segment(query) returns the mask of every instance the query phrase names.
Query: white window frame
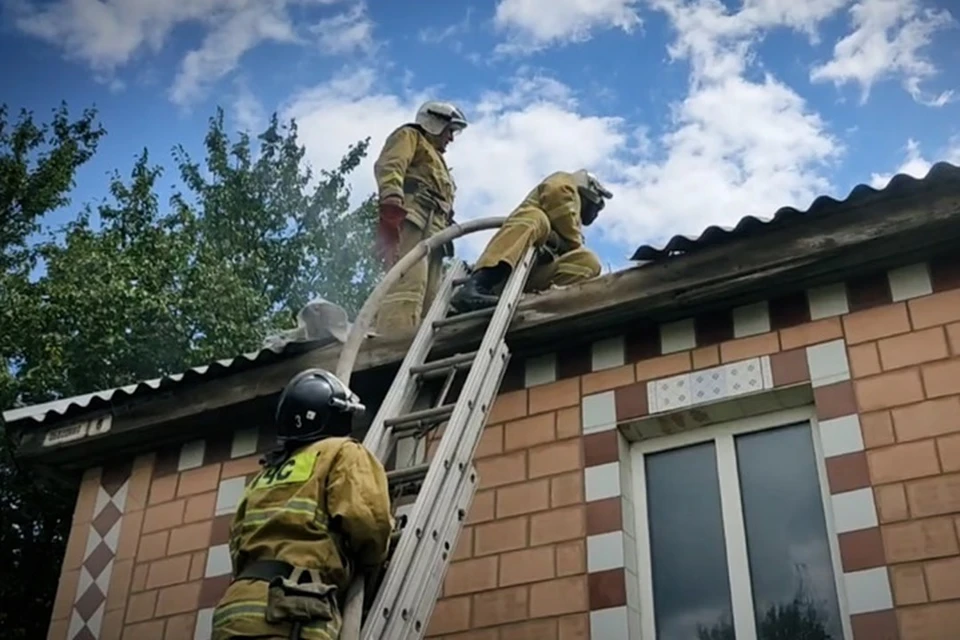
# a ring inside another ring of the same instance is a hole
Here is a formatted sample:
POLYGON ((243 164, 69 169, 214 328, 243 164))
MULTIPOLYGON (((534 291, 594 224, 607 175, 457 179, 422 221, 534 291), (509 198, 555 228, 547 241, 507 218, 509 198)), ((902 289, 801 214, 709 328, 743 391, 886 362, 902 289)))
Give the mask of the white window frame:
POLYGON ((813 443, 834 578, 844 640, 853 639, 837 534, 834 521, 825 463, 817 419, 812 405, 719 423, 702 428, 634 443, 630 447, 632 469, 636 540, 639 566, 639 596, 641 640, 656 639, 649 531, 647 517, 647 498, 645 476, 645 455, 709 441, 715 444, 717 467, 735 633, 738 640, 757 640, 744 522, 734 438, 742 434, 781 427, 801 422, 808 422, 813 443))

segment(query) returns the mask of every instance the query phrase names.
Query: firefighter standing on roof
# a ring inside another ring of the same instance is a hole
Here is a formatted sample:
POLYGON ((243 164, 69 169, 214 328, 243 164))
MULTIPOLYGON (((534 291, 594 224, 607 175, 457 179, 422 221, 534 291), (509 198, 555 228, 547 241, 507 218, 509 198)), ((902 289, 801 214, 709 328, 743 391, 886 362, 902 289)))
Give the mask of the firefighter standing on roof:
POLYGON ((497 304, 496 290, 501 287, 531 245, 538 247, 538 260, 527 281, 526 291, 542 290, 554 285, 563 286, 599 276, 602 270, 597 255, 584 246, 582 227, 593 223, 612 194, 588 171, 582 169, 572 173, 560 171, 548 176, 530 192, 518 207, 513 211, 490 241, 474 266, 470 279, 456 293, 450 302, 457 311, 465 312, 497 304))
MULTIPOLYGON (((455 185, 443 156, 453 137, 467 126, 466 118, 457 106, 443 102, 427 102, 419 108, 414 123, 404 124, 389 135, 375 164, 375 173, 379 194, 379 222, 377 234, 377 251, 388 268, 423 240, 445 229, 452 222, 455 185)), ((376 332, 383 335, 414 330, 419 325, 423 309, 429 308, 441 278, 443 258, 453 256, 452 244, 448 243, 410 269, 385 296, 376 320, 376 332)))
POLYGON ((336 640, 340 633, 342 600, 353 576, 377 569, 386 560, 393 523, 386 475, 381 463, 360 443, 350 438, 352 413, 362 408, 354 394, 337 378, 325 370, 310 369, 294 377, 281 394, 275 414, 280 447, 262 460, 263 468, 247 486, 231 526, 229 544, 234 579, 213 614, 213 640, 228 640, 233 638, 336 640))

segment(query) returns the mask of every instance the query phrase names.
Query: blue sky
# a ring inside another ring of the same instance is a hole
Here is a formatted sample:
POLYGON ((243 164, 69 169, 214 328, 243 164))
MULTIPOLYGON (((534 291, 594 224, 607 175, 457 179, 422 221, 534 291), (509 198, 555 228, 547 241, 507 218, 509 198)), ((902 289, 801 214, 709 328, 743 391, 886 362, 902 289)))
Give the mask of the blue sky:
MULTIPOLYGON (((946 0, 749 0, 743 3, 714 0, 495 0, 458 3, 329 0, 3 0, 1 58, 5 102, 45 114, 63 99, 76 111, 95 103, 108 133, 97 156, 80 174, 73 205, 49 221, 67 220, 81 203, 104 196, 109 170, 128 171, 138 151, 147 146, 155 160, 169 165, 171 147, 179 142, 199 155, 207 120, 218 104, 226 110, 232 128, 258 128, 272 110, 297 119, 314 168, 331 167, 353 141, 371 135, 374 154, 390 130, 411 118, 422 99, 455 100, 467 113, 472 126, 451 146, 448 157, 458 184, 458 217, 505 215, 542 176, 557 169, 590 168, 610 185, 616 196, 587 236, 610 269, 624 267, 636 244, 662 242, 675 233, 697 234, 709 224, 732 225, 745 214, 767 216, 784 204, 804 208, 820 193, 843 197, 858 182, 882 186, 895 171, 921 176, 936 160, 960 161, 960 12, 946 0)), ((369 159, 353 180, 359 195, 374 190, 369 159)), ((461 241, 461 256, 473 258, 486 235, 461 241)))

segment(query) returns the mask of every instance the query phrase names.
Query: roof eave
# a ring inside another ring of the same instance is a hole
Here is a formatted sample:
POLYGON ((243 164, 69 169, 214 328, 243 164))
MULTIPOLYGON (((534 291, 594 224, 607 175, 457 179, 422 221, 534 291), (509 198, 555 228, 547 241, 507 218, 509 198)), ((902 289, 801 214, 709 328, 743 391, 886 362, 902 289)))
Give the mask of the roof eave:
MULTIPOLYGON (((584 341, 642 323, 660 322, 721 306, 734 306, 785 292, 787 287, 804 288, 837 280, 840 271, 844 278, 926 259, 936 252, 953 250, 960 238, 960 182, 934 190, 849 208, 806 225, 783 227, 763 236, 743 239, 721 247, 713 247, 682 258, 631 268, 590 282, 525 298, 508 338, 514 354, 554 348, 559 339, 569 345, 571 334, 584 341)), ((326 347, 217 380, 202 381, 188 388, 174 387, 162 398, 145 398, 133 406, 112 407, 116 413, 112 433, 61 447, 42 447, 43 436, 53 425, 21 430, 25 438, 18 453, 25 457, 77 463, 81 457, 112 454, 110 441, 122 432, 137 431, 144 446, 167 425, 188 419, 199 413, 276 393, 292 374, 308 366, 335 366, 338 348, 326 347)), ((357 372, 395 366, 406 352, 411 336, 398 336, 391 340, 369 340, 357 361, 357 372)), ((472 322, 454 326, 438 335, 438 351, 448 352, 469 348, 480 341, 483 323, 472 322)))

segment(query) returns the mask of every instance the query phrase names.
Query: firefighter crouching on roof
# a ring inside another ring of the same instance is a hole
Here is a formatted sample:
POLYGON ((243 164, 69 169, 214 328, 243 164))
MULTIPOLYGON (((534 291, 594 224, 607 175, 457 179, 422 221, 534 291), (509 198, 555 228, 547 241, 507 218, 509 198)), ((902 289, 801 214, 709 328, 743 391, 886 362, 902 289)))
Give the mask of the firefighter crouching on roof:
POLYGON ((537 262, 527 281, 526 291, 544 290, 553 285, 563 286, 599 276, 601 267, 597 256, 584 246, 582 227, 592 224, 612 194, 588 171, 582 169, 575 172, 556 172, 546 177, 508 217, 492 238, 475 264, 469 280, 454 295, 451 303, 458 312, 465 312, 497 304, 499 290, 530 246, 538 247, 537 262))
MULTIPOLYGON (((404 124, 388 136, 374 168, 379 194, 379 221, 377 233, 377 252, 388 268, 423 240, 445 229, 452 222, 455 185, 443 156, 454 136, 467 127, 467 121, 460 109, 450 103, 430 101, 422 105, 416 115, 414 123, 404 124)), ((419 325, 422 311, 429 308, 441 279, 443 258, 453 256, 452 243, 448 243, 410 269, 385 296, 376 319, 375 331, 381 335, 412 331, 419 325)))
POLYGON ((234 638, 336 640, 340 632, 342 599, 355 573, 376 570, 386 559, 393 524, 387 480, 383 465, 360 443, 350 438, 352 413, 363 408, 354 394, 337 378, 325 370, 311 369, 296 375, 283 390, 275 412, 279 446, 262 460, 263 468, 247 486, 231 526, 229 544, 234 579, 214 612, 212 640, 226 640, 234 638))

